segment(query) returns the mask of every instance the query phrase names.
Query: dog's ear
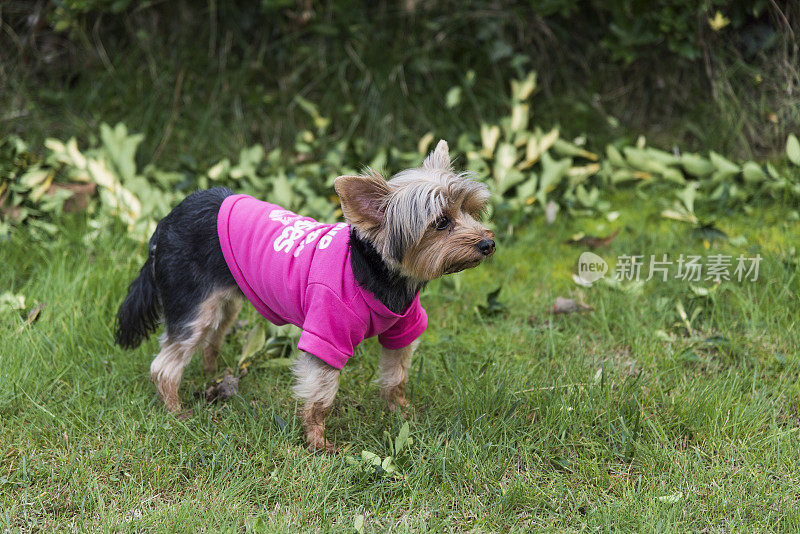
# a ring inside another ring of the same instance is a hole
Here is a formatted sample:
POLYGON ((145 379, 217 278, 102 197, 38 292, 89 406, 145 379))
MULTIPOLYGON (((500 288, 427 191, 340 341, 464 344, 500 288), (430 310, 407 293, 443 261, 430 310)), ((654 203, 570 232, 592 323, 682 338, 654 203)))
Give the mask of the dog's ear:
POLYGON ((345 218, 348 222, 358 227, 371 228, 379 225, 383 222, 385 215, 385 200, 390 191, 388 183, 385 179, 377 175, 367 176, 338 176, 334 182, 334 187, 341 201, 342 210, 345 218))
POLYGON ((451 166, 448 143, 444 140, 440 140, 435 149, 425 160, 422 166, 429 169, 434 169, 449 170, 451 166))

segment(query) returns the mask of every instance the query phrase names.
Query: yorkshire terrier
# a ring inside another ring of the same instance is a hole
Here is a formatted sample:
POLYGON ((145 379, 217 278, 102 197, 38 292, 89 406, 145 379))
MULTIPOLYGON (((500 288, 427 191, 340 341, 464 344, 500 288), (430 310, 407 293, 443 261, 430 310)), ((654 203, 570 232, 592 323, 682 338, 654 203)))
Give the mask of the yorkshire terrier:
POLYGON ((179 386, 184 369, 196 350, 202 351, 205 372, 216 373, 218 350, 246 297, 260 314, 276 325, 291 323, 303 329, 298 346, 301 352, 292 369, 296 379, 293 391, 301 402, 305 440, 312 451, 334 451, 334 446, 324 437, 325 419, 338 389, 340 371, 361 340, 377 335, 382 348, 378 380, 390 410, 408 408, 404 392, 412 354, 428 322, 419 300, 419 291, 431 280, 478 265, 495 251, 494 234, 477 221, 490 196, 486 186, 452 170, 447 143, 442 139, 420 167, 405 170, 387 180, 371 170, 360 176, 340 176, 334 182, 346 223, 324 224, 222 187, 192 193, 160 221, 149 243, 149 255, 117 313, 115 340, 123 348, 135 348, 154 331, 161 317, 165 324, 160 350, 149 370, 168 411, 180 413, 179 386))

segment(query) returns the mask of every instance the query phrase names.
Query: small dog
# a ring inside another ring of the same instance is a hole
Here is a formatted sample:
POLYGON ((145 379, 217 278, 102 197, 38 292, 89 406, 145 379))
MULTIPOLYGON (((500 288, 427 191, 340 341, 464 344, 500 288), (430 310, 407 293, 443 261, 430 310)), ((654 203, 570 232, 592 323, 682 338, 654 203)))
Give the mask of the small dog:
POLYGON ((312 451, 334 451, 334 446, 324 437, 325 419, 339 386, 339 372, 359 341, 377 335, 382 348, 379 378, 382 394, 391 410, 409 407, 404 392, 411 356, 428 321, 417 295, 429 280, 478 265, 495 251, 494 234, 477 221, 490 196, 486 186, 452 170, 447 143, 442 140, 420 167, 402 171, 388 181, 371 170, 363 176, 339 176, 334 183, 347 223, 322 224, 274 205, 222 188, 199 191, 187 197, 160 222, 150 240, 148 257, 117 313, 115 340, 123 348, 135 348, 154 330, 162 316, 165 324, 160 350, 149 370, 169 411, 181 412, 178 390, 183 370, 198 348, 202 353, 206 373, 215 373, 218 350, 246 297, 264 317, 277 325, 291 323, 304 329, 297 347, 302 351, 293 368, 296 380, 293 392, 303 403, 301 415, 306 443, 312 451))

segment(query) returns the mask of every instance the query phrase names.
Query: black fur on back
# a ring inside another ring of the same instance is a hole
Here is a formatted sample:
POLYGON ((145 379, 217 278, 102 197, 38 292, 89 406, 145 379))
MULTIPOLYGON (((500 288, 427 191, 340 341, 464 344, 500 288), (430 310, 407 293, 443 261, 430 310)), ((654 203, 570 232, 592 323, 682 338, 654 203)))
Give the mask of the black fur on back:
MULTIPOLYGON (((116 343, 125 348, 135 348, 156 329, 159 319, 163 318, 166 325, 166 334, 171 339, 180 339, 189 333, 188 326, 195 317, 200 304, 215 290, 237 286, 221 251, 217 229, 217 216, 223 200, 234 193, 225 187, 195 192, 188 196, 160 221, 150 241, 148 257, 135 280, 130 284, 128 293, 117 314, 115 336, 116 343)), ((372 245, 360 237, 353 227, 349 241, 351 264, 356 282, 364 289, 370 292, 391 311, 398 314, 404 313, 424 285, 391 269, 372 245)))
POLYGON ((376 249, 367 241, 361 238, 354 227, 351 230, 349 243, 351 264, 353 271, 354 277, 359 286, 370 292, 391 311, 400 315, 406 311, 419 291, 424 287, 424 283, 416 282, 391 269, 386 263, 376 249))
POLYGON ((167 327, 166 332, 171 339, 179 339, 188 333, 186 327, 195 317, 198 307, 213 290, 237 286, 222 254, 217 231, 217 215, 223 200, 234 192, 226 188, 214 188, 193 193, 187 197, 159 222, 150 243, 149 255, 138 277, 132 282, 128 294, 117 315, 116 341, 121 347, 134 348, 156 328, 159 317, 163 316, 167 327))

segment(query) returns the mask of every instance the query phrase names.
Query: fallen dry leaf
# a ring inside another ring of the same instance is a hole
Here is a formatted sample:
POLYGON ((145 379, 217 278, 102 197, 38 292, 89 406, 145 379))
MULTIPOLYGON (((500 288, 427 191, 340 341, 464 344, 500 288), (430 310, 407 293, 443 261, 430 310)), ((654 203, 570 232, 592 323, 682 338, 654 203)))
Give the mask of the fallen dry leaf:
POLYGON ((36 321, 45 305, 44 303, 39 303, 29 311, 25 320, 25 325, 29 325, 36 321))
POLYGON ((41 312, 45 305, 44 303, 37 303, 27 314, 23 324, 19 327, 18 332, 22 332, 25 327, 29 326, 38 320, 41 312))
POLYGON ((592 235, 585 235, 575 239, 570 239, 565 243, 582 246, 585 246, 593 250, 611 243, 619 234, 619 230, 616 230, 614 233, 606 237, 600 237, 592 235))
POLYGON ((590 312, 594 309, 582 302, 569 298, 557 297, 554 305, 550 307, 550 312, 554 314, 563 314, 579 312, 590 312))
POLYGON ((205 396, 207 402, 225 401, 235 396, 238 391, 238 386, 239 378, 232 375, 229 370, 217 383, 206 389, 205 396))

